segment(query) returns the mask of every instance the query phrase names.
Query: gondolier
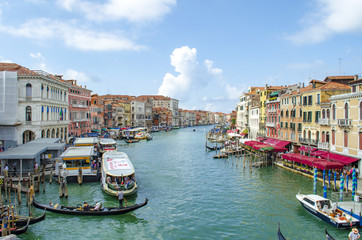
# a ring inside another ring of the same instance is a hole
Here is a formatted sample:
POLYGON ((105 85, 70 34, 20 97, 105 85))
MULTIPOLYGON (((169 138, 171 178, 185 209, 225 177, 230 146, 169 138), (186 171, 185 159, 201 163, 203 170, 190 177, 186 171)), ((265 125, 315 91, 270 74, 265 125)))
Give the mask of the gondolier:
POLYGON ((123 192, 121 191, 120 190, 117 194, 119 202, 119 208, 123 208, 123 200, 124 196, 123 198, 123 192))

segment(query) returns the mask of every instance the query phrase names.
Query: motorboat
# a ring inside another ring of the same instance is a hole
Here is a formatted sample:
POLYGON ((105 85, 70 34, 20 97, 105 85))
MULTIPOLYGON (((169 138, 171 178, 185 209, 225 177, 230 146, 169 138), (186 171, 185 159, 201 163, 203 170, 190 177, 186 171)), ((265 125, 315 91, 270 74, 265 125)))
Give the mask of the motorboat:
POLYGON ((99 141, 99 150, 100 154, 103 154, 104 152, 111 151, 116 151, 117 149, 116 145, 116 141, 114 139, 108 138, 100 138, 99 141))
POLYGON ((137 185, 135 177, 135 170, 129 158, 126 153, 113 151, 111 152, 105 152, 102 157, 102 177, 101 182, 103 190, 110 195, 117 196, 118 192, 122 191, 125 196, 131 195, 136 192, 138 186, 137 185))
POLYGON ((355 227, 359 226, 359 220, 353 217, 347 213, 337 208, 337 204, 326 198, 313 194, 306 195, 298 193, 296 197, 303 207, 310 213, 316 217, 338 228, 346 228, 355 227))

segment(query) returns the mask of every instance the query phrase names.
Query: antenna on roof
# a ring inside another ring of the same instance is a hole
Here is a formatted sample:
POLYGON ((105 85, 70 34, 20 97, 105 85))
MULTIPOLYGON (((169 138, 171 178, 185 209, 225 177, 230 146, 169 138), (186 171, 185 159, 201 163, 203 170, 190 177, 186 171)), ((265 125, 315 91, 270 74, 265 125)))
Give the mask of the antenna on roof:
POLYGON ((339 63, 339 75, 341 75, 341 68, 342 58, 340 58, 338 59, 339 63))

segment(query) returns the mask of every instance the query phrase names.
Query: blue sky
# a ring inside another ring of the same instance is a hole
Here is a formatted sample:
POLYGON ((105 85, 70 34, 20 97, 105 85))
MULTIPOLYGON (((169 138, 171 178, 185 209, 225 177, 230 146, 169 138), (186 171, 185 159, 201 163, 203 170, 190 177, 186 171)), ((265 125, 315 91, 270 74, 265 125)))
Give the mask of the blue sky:
POLYGON ((0 2, 0 61, 17 63, 34 70, 43 70, 53 74, 63 75, 65 79, 77 79, 79 85, 85 85, 95 93, 102 94, 120 94, 131 95, 160 94, 179 99, 181 108, 228 112, 234 109, 241 93, 246 91, 249 86, 282 85, 301 83, 308 83, 310 79, 322 80, 328 75, 350 75, 361 74, 362 52, 362 0, 281 0, 277 1, 263 0, 248 1, 244 0, 144 0, 10 0, 0 2))

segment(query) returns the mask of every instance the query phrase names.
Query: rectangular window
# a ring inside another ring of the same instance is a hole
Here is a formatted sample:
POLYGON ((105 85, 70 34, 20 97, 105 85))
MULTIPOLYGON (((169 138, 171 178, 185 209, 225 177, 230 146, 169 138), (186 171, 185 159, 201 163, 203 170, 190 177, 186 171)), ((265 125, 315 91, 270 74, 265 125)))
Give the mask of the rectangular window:
POLYGON ((320 115, 320 111, 315 111, 315 122, 318 123, 319 121, 320 115))
POLYGON ((303 122, 307 122, 307 112, 303 112, 303 122))
POLYGON ((320 104, 320 94, 317 94, 317 102, 315 103, 320 104))
POLYGON ((309 96, 308 97, 308 105, 312 105, 312 95, 311 95, 309 96))
POLYGON ((306 121, 311 122, 312 122, 312 113, 310 110, 308 113, 308 120, 306 121))

